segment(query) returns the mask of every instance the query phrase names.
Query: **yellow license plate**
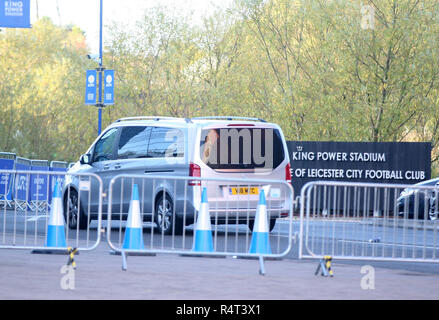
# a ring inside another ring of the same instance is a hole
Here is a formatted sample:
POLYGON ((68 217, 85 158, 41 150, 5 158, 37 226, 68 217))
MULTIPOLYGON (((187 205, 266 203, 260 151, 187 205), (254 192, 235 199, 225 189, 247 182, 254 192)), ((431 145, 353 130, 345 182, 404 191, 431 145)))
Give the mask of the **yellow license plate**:
POLYGON ((257 187, 249 187, 251 188, 245 187, 232 187, 230 188, 229 189, 229 193, 232 195, 258 195, 259 193, 259 191, 257 187))

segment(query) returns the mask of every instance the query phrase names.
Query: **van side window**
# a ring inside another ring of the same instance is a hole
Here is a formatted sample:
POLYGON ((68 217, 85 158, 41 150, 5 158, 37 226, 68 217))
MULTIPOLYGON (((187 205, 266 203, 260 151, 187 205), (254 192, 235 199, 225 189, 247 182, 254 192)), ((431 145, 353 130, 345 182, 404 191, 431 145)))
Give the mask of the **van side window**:
POLYGON ((152 127, 138 126, 133 126, 131 127, 123 127, 122 130, 119 141, 117 154, 117 158, 120 159, 147 158, 148 143, 151 133, 152 127))
POLYGON ((184 135, 182 131, 178 129, 173 128, 161 127, 153 127, 148 147, 148 157, 160 158, 167 157, 184 157, 184 135))
POLYGON ((105 161, 109 160, 113 160, 113 157, 114 143, 116 139, 118 130, 117 128, 114 128, 109 130, 99 139, 95 145, 93 156, 93 162, 105 161))

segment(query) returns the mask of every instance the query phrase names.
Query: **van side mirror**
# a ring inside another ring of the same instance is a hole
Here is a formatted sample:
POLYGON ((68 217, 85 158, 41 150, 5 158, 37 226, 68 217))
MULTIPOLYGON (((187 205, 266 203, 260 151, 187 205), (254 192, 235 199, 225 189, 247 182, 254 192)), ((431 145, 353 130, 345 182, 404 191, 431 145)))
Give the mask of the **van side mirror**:
POLYGON ((83 154, 82 156, 81 154, 80 160, 79 160, 81 164, 86 164, 90 165, 91 163, 91 155, 89 154, 83 154))

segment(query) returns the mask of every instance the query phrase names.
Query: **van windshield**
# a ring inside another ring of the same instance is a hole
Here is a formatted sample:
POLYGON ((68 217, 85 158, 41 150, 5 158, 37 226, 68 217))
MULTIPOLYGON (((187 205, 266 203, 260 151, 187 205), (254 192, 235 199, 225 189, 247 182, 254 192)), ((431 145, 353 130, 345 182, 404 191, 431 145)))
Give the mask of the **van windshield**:
POLYGON ((226 169, 273 169, 279 166, 285 157, 283 144, 280 132, 276 129, 266 128, 219 128, 203 130, 201 134, 200 149, 200 156, 203 162, 207 164, 210 168, 217 170, 226 169))

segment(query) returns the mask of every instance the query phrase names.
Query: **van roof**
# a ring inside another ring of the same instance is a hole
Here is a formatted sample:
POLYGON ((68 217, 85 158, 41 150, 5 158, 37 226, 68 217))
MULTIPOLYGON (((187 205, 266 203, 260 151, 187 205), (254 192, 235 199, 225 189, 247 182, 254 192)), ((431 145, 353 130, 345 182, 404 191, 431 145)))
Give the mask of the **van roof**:
POLYGON ((237 120, 241 120, 257 122, 267 122, 263 119, 252 117, 248 117, 226 116, 216 116, 200 117, 188 118, 161 116, 136 116, 134 117, 129 117, 121 118, 115 121, 116 122, 126 121, 141 120, 150 120, 154 121, 167 120, 173 120, 173 121, 177 120, 184 121, 190 124, 194 120, 223 120, 228 121, 237 120))
POLYGON ((121 123, 142 124, 161 121, 159 122, 165 125, 175 125, 183 127, 191 124, 204 126, 208 125, 219 124, 228 124, 232 121, 239 121, 239 123, 244 125, 249 124, 262 123, 266 125, 270 125, 271 124, 262 119, 258 118, 228 116, 197 117, 191 118, 165 117, 167 116, 138 116, 136 117, 129 117, 121 118, 115 121, 111 126, 117 126, 117 124, 121 123))

